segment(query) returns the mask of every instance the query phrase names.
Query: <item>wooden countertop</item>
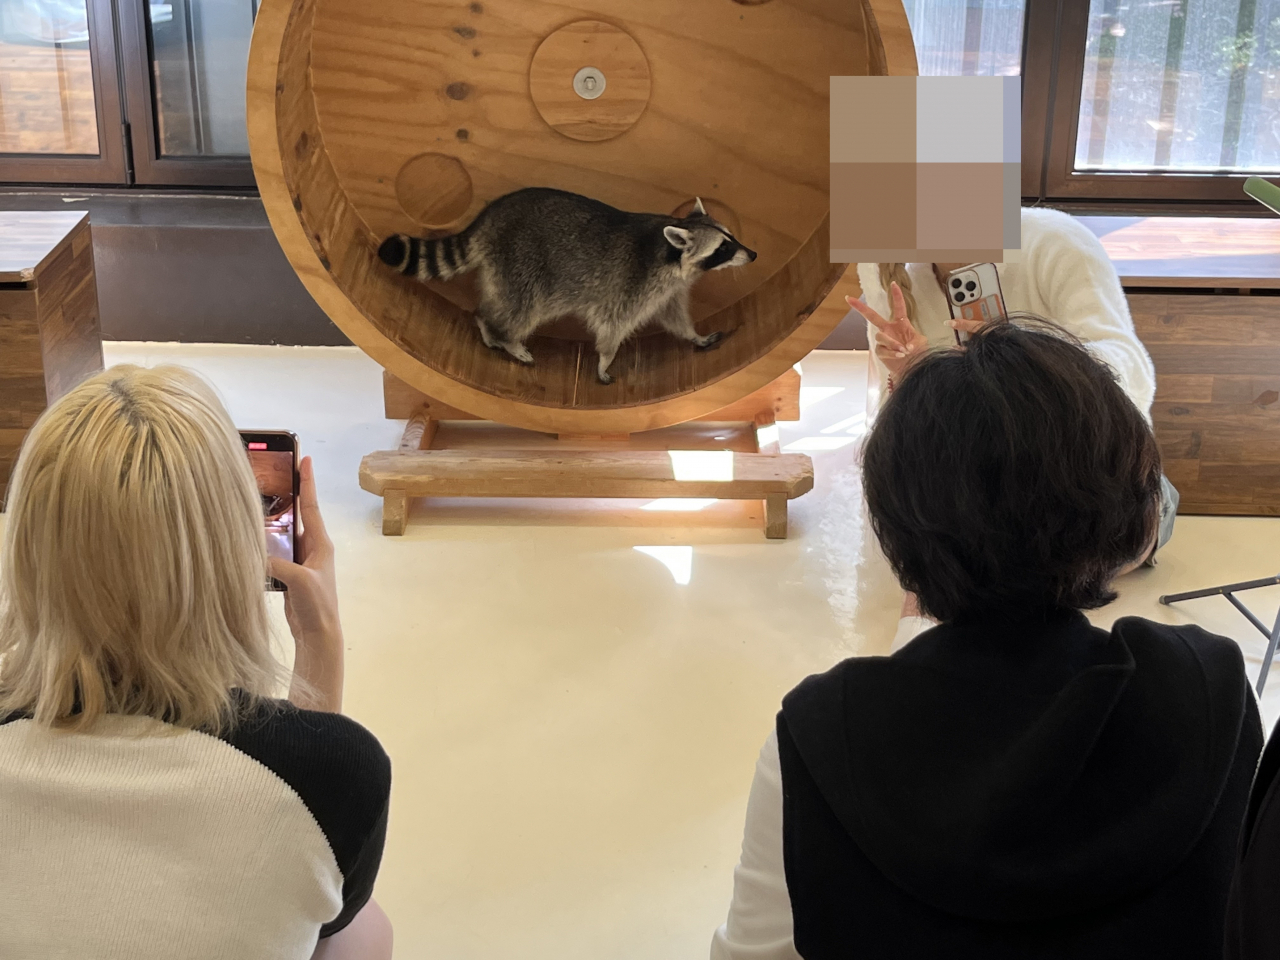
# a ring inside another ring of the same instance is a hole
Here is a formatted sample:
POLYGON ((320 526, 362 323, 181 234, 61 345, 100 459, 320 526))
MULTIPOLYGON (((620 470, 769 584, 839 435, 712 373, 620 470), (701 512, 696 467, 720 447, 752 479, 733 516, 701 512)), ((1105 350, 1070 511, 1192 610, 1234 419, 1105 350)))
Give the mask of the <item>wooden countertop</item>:
POLYGON ((33 279, 36 271, 89 216, 85 210, 72 211, 0 211, 0 283, 28 283, 33 279))
POLYGON ((1209 287, 1280 288, 1280 218, 1152 217, 1117 217, 1083 216, 1077 218, 1098 237, 1115 265, 1125 287, 1209 287))

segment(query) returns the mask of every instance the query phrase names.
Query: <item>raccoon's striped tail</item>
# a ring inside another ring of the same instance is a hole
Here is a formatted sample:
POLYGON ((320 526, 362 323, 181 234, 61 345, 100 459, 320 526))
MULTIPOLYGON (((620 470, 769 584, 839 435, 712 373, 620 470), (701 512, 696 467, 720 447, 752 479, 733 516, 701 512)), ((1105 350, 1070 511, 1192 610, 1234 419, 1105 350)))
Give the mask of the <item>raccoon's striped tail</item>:
POLYGON ((401 273, 419 280, 447 280, 471 270, 478 264, 469 256, 475 253, 468 230, 461 233, 436 239, 424 239, 397 234, 386 239, 379 248, 378 255, 381 261, 401 273))

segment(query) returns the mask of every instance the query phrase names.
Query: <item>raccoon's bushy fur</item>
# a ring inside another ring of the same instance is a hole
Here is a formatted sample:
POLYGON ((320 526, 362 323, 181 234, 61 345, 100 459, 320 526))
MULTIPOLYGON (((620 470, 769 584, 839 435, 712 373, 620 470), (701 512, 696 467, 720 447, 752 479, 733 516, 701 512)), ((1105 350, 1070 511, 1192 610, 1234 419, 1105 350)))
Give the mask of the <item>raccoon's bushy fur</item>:
POLYGON ((384 240, 378 252, 381 261, 418 280, 447 280, 470 271, 478 271, 480 298, 475 320, 486 346, 503 349, 523 363, 534 362, 524 341, 545 323, 570 314, 581 317, 595 337, 599 379, 606 384, 614 380, 607 371, 622 343, 643 326, 655 321, 673 334, 703 349, 721 340, 720 332, 699 336, 690 318, 688 303, 691 286, 705 271, 749 263, 757 257, 705 212, 700 199, 689 217, 626 212, 578 194, 543 188, 526 188, 495 199, 460 233, 435 240, 396 235, 384 240))

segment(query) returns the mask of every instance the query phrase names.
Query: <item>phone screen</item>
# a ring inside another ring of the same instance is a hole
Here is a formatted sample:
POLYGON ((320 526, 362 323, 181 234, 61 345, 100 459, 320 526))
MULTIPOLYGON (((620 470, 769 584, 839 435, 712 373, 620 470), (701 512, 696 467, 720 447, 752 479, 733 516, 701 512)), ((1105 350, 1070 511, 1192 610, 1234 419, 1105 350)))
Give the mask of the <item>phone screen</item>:
MULTIPOLYGON (((296 436, 284 431, 247 432, 240 433, 257 483, 262 505, 268 552, 269 556, 292 562, 296 560, 296 504, 298 491, 297 448, 296 436)), ((283 589, 283 585, 273 580, 270 585, 275 589, 283 589)))

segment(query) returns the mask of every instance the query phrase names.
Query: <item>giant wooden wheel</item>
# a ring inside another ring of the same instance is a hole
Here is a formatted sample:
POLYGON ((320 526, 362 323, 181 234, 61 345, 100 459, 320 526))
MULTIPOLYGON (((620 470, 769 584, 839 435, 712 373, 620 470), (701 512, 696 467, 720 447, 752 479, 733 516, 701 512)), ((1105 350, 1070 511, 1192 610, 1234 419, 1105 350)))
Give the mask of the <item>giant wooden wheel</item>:
POLYGON ((254 32, 248 75, 249 132, 254 170, 273 229, 291 263, 314 298, 350 339, 396 376, 433 398, 484 418, 543 431, 630 433, 690 420, 729 405, 781 375, 827 336, 841 312, 811 316, 847 267, 828 262, 829 76, 916 73, 915 56, 901 0, 312 0, 262 0, 254 32), (463 282, 426 287, 390 272, 374 255, 380 240, 392 232, 449 233, 461 228, 495 196, 532 184, 572 190, 628 210, 685 213, 696 195, 760 257, 746 269, 709 274, 695 290, 694 317, 700 329, 731 333, 717 349, 701 353, 659 331, 625 345, 611 368, 618 381, 609 387, 596 382, 593 345, 571 320, 528 341, 537 364, 526 368, 483 346, 470 316, 475 291, 463 282))

